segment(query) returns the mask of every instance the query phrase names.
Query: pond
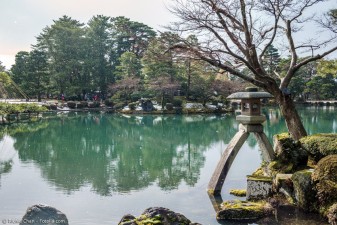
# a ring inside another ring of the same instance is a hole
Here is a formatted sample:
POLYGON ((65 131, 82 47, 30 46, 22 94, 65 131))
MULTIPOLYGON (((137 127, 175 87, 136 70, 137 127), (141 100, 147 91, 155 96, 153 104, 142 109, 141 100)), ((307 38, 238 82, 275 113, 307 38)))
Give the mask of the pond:
MULTIPOLYGON (((62 113, 48 116, 36 122, 15 124, 9 127, 0 127, 0 220, 9 219, 20 220, 29 206, 40 203, 53 206, 65 213, 71 225, 118 224, 123 215, 130 213, 138 217, 147 207, 162 206, 183 214, 193 221, 205 224, 219 224, 215 219, 215 213, 206 191, 209 180, 224 149, 237 130, 235 115, 182 115, 178 116, 130 115, 91 113, 62 113)), ((241 189, 246 187, 246 175, 251 174, 261 163, 261 155, 253 135, 246 142, 238 154, 227 176, 222 192, 223 199, 235 199, 229 193, 230 188, 241 189)), ((332 107, 310 107, 299 109, 308 133, 327 132, 337 133, 336 109, 332 107)), ((268 108, 263 112, 268 119, 265 123, 265 132, 270 140, 274 134, 287 131, 278 109, 268 108)))

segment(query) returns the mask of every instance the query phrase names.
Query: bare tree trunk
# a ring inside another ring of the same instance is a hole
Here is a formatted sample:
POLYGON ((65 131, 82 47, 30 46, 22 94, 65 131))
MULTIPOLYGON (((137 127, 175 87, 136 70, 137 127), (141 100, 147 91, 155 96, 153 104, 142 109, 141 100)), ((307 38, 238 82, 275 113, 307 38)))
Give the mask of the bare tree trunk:
POLYGON ((303 137, 308 135, 304 127, 301 119, 295 107, 293 100, 290 95, 282 93, 280 95, 276 96, 276 100, 278 101, 281 113, 285 119, 286 125, 291 136, 294 140, 298 140, 303 137))

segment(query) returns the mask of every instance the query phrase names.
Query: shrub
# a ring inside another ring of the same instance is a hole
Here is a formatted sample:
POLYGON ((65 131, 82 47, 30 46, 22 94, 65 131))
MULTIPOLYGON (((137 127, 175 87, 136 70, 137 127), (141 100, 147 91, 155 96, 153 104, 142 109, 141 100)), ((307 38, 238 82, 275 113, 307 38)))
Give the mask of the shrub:
POLYGON ((182 107, 183 101, 182 100, 178 98, 174 98, 172 103, 174 107, 182 107))
POLYGON ((113 107, 113 105, 114 105, 112 100, 110 99, 106 99, 105 101, 105 105, 108 107, 113 107))
POLYGON ((76 107, 76 102, 72 101, 68 101, 67 104, 67 106, 71 109, 75 109, 76 107))
POLYGON ((213 105, 217 105, 220 101, 221 103, 221 101, 220 97, 215 96, 211 96, 210 99, 210 100, 212 104, 213 105))
POLYGON ((77 108, 80 109, 84 108, 84 107, 81 103, 80 101, 78 104, 77 102, 77 108))
POLYGON ((38 104, 32 103, 34 104, 23 104, 25 105, 24 108, 24 112, 30 113, 34 113, 43 112, 48 110, 46 106, 39 106, 38 104))
POLYGON ((122 102, 118 102, 120 103, 117 103, 114 105, 114 109, 117 110, 123 109, 126 104, 122 102))
POLYGON ((128 105, 130 109, 131 110, 135 110, 137 106, 137 103, 133 102, 131 103, 128 104, 128 105))
POLYGON ((166 103, 166 108, 167 110, 172 111, 173 109, 173 104, 171 103, 166 103))
POLYGON ((134 102, 139 101, 137 100, 141 99, 142 96, 141 95, 139 92, 136 92, 132 93, 130 97, 131 97, 131 101, 134 102))
POLYGON ((82 101, 79 103, 83 108, 88 107, 88 102, 86 101, 82 101))
POLYGON ((77 95, 74 95, 66 97, 66 100, 69 101, 77 101, 81 100, 81 97, 77 95))
POLYGON ((96 108, 100 107, 100 102, 95 101, 93 102, 89 102, 88 104, 88 108, 96 108))
POLYGON ((55 104, 51 104, 46 107, 50 110, 57 110, 57 105, 55 104))

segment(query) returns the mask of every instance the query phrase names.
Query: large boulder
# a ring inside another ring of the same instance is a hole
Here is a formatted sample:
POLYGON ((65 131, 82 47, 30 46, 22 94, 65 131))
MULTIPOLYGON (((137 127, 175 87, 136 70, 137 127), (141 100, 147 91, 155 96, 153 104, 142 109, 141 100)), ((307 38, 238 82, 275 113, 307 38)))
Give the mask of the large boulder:
POLYGON ((245 220, 252 221, 257 220, 262 218, 273 214, 274 210, 269 203, 263 202, 265 201, 257 202, 244 201, 236 200, 232 200, 230 201, 226 201, 221 204, 221 208, 217 213, 217 219, 220 220, 236 220, 240 221, 245 220))
POLYGON ((302 147, 300 142, 296 141, 293 140, 288 133, 283 133, 274 136, 274 149, 279 166, 280 165, 284 165, 289 170, 291 166, 291 171, 281 171, 286 173, 293 172, 306 166, 308 161, 308 154, 304 148, 302 147))
MULTIPOLYGON (((317 190, 317 194, 320 206, 323 211, 332 205, 332 204, 337 203, 337 194, 336 196, 337 190, 337 154, 335 155, 330 155, 325 157, 319 161, 312 175, 312 179, 314 183, 317 190)), ((321 213, 325 214, 324 212, 321 213)))
POLYGON ((174 225, 198 225, 197 223, 193 223, 183 215, 178 213, 176 213, 166 208, 160 207, 154 207, 146 209, 138 218, 137 216, 137 218, 129 214, 124 216, 120 222, 119 221, 119 225, 128 225, 147 224, 153 224, 174 225))
POLYGON ((292 175, 291 179, 293 183, 294 194, 296 201, 297 206, 304 210, 304 211, 311 212, 317 212, 317 207, 316 192, 314 188, 314 185, 312 181, 311 176, 314 170, 308 169, 305 170, 297 171, 292 175))
POLYGON ((65 214, 53 207, 40 204, 36 205, 34 205, 28 208, 20 223, 20 225, 25 225, 29 224, 32 225, 57 225, 55 224, 62 225, 68 225, 68 220, 65 214))
POLYGON ((328 209, 327 216, 329 223, 333 225, 337 225, 337 203, 334 204, 328 209))
POLYGON ((140 100, 141 106, 143 111, 148 112, 154 111, 155 109, 155 108, 151 100, 149 99, 142 99, 140 100))
POLYGON ((337 134, 333 133, 325 133, 323 134, 316 134, 308 136, 305 137, 300 139, 300 142, 307 152, 309 152, 310 158, 312 158, 316 163, 321 159, 326 156, 334 154, 337 154, 337 134))

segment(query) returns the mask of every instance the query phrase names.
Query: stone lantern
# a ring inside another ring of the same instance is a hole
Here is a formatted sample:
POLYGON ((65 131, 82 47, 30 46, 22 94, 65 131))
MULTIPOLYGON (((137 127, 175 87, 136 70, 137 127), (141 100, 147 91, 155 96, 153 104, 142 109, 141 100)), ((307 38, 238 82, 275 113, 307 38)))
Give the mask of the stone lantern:
POLYGON ((249 88, 247 92, 239 92, 231 94, 226 98, 231 99, 237 99, 241 100, 241 115, 236 116, 236 119, 239 123, 239 130, 229 143, 222 156, 218 164, 208 185, 208 193, 215 195, 219 195, 221 191, 224 181, 231 166, 238 152, 249 135, 252 132, 257 140, 262 153, 263 160, 269 162, 274 159, 274 152, 272 147, 268 139, 263 131, 263 127, 262 123, 266 120, 265 116, 261 114, 261 99, 268 98, 272 98, 273 96, 266 92, 258 92, 256 88, 249 88))
POLYGON ((261 99, 266 98, 270 98, 274 97, 270 94, 266 92, 257 92, 257 89, 249 88, 249 92, 240 92, 234 93, 228 96, 227 99, 240 99, 241 101, 241 115, 237 116, 236 119, 238 121, 242 124, 248 125, 249 124, 259 124, 263 123, 266 119, 264 115, 261 114, 261 99))

